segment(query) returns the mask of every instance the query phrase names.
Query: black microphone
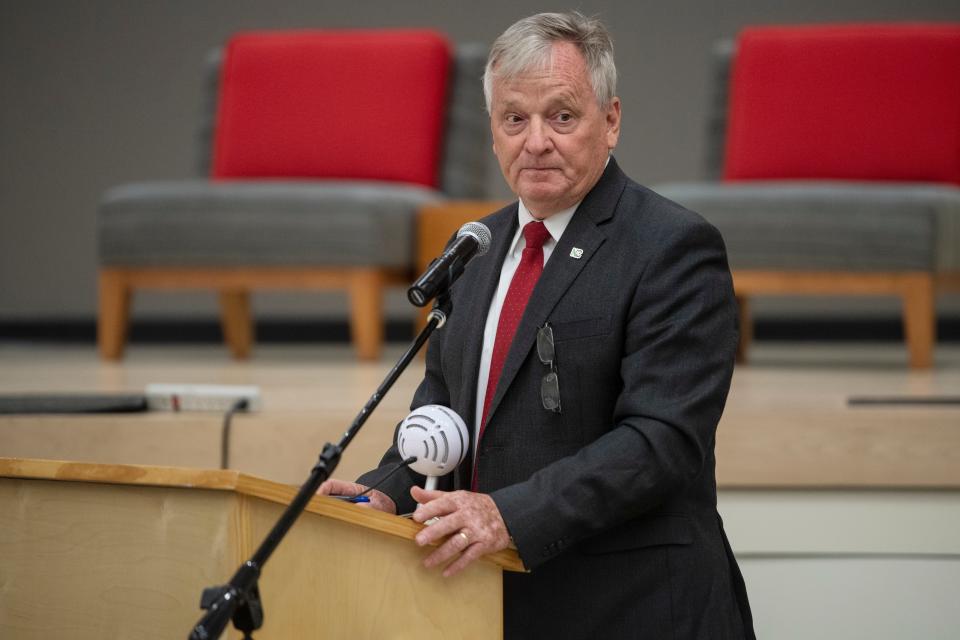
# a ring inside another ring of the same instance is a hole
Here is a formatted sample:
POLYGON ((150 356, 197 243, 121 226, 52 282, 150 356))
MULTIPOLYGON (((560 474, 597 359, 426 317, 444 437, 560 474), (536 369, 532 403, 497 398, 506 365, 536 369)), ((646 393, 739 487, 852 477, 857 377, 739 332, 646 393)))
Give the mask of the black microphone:
POLYGON ((435 259, 426 270, 409 288, 407 294, 408 298, 413 305, 422 307, 439 294, 449 288, 462 273, 467 263, 473 257, 485 254, 489 249, 491 242, 491 233, 484 224, 477 222, 469 222, 461 227, 454 241, 439 258, 435 259))

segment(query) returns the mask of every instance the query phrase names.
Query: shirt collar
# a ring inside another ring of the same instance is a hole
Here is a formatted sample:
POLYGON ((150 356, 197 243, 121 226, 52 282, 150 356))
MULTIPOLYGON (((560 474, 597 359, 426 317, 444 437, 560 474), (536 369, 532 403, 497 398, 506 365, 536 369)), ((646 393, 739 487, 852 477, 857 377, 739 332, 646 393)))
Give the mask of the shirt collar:
MULTIPOLYGON (((581 202, 579 202, 569 208, 556 213, 543 220, 544 225, 552 238, 546 242, 558 242, 581 202)), ((518 213, 519 228, 514 238, 509 251, 511 254, 519 250, 522 250, 525 245, 521 245, 522 231, 523 227, 528 223, 536 220, 526 207, 521 199, 519 200, 518 213)))

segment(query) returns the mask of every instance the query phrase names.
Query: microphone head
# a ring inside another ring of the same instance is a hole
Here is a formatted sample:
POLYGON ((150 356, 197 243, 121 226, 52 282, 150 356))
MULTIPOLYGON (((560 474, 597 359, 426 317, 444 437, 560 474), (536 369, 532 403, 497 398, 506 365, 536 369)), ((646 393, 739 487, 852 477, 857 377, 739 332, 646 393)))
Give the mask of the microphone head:
POLYGON ((467 235, 474 237, 478 243, 478 247, 475 255, 479 256, 484 254, 489 250, 492 239, 492 234, 487 226, 478 222, 468 222, 461 227, 457 234, 457 238, 467 235))
POLYGON ((468 449, 468 435, 466 426, 462 418, 450 408, 439 405, 426 405, 412 411, 402 422, 397 433, 397 447, 402 458, 417 457, 417 461, 409 465, 411 469, 425 476, 441 476, 450 472, 463 461, 468 449))

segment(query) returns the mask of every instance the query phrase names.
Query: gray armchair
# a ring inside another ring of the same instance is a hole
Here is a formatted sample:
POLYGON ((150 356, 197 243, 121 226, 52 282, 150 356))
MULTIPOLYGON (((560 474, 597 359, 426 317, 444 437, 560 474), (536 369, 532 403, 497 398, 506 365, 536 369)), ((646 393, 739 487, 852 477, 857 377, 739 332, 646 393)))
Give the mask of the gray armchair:
POLYGON ((855 27, 831 26, 747 30, 737 45, 726 41, 715 48, 706 160, 708 180, 656 185, 655 190, 702 214, 719 228, 726 242, 741 313, 741 360, 745 358, 751 335, 749 298, 760 295, 891 295, 900 297, 911 368, 930 367, 935 339, 935 298, 938 291, 960 286, 960 117, 960 30, 954 25, 876 25, 855 27), (744 36, 755 47, 750 61, 737 60, 744 36), (941 91, 946 85, 953 104, 930 104, 943 98, 923 93, 941 91), (754 93, 743 88, 750 78, 770 84, 754 93), (869 101, 861 111, 836 112, 859 100, 869 101), (917 136, 916 145, 893 138, 906 130, 917 136), (906 112, 916 112, 908 127, 896 121, 906 112), (770 118, 751 130, 748 117, 770 118), (939 70, 944 72, 925 85, 919 79, 939 70), (805 148, 792 156, 791 143, 805 148), (942 154, 931 160, 923 155, 930 151, 942 154), (873 74, 859 84, 857 74, 873 74), (739 63, 741 76, 730 78, 739 63), (730 139, 741 147, 731 153, 730 139), (903 149, 880 149, 887 143, 903 149), (874 82, 879 76, 889 88, 874 82), (733 116, 738 130, 731 132, 733 116))
MULTIPOLYGON (((135 183, 112 188, 103 197, 99 211, 99 350, 103 359, 119 359, 123 353, 133 293, 141 288, 195 288, 219 290, 223 333, 234 357, 247 357, 254 339, 248 293, 259 288, 344 288, 349 292, 351 335, 358 354, 363 359, 378 358, 383 338, 382 296, 387 285, 408 283, 414 261, 416 213, 421 206, 450 198, 483 198, 489 143, 480 82, 487 49, 480 45, 457 46, 453 54, 437 187, 387 180, 292 176, 220 180, 210 178, 223 53, 215 51, 207 62, 205 101, 198 137, 200 176, 192 180, 135 183)), ((331 99, 351 100, 352 95, 339 95, 331 99)), ((395 150, 401 157, 405 150, 400 145, 395 150)))

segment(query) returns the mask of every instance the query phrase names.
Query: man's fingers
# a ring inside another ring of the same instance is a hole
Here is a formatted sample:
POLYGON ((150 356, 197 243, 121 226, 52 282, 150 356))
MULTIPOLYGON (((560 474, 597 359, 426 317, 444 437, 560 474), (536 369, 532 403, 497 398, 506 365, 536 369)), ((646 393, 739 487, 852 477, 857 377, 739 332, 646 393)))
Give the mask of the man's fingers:
POLYGON ((451 536, 424 560, 424 565, 429 568, 441 565, 462 553, 470 546, 469 540, 465 540, 463 536, 455 534, 451 536))
POLYGON ((421 546, 434 543, 448 536, 458 532, 462 529, 464 524, 460 515, 456 513, 448 516, 441 517, 432 524, 424 528, 416 535, 415 539, 421 546))
POLYGON ((419 505, 414 512, 412 519, 419 523, 423 524, 435 518, 442 518, 456 511, 455 505, 451 505, 436 501, 419 505))
POLYGON ((368 495, 370 496, 370 504, 372 508, 392 514, 396 515, 396 505, 392 498, 381 492, 373 489, 368 495))
POLYGON ((445 568, 442 574, 445 577, 450 577, 460 572, 484 554, 483 546, 479 544, 472 544, 455 560, 445 568))
POLYGON ((414 520, 422 523, 434 521, 416 534, 416 542, 421 545, 440 544, 424 561, 424 565, 429 568, 449 564, 443 571, 443 576, 452 576, 461 571, 480 556, 506 547, 509 542, 509 537, 496 505, 489 496, 463 491, 448 492, 430 491, 413 488, 410 493, 420 503, 414 515, 414 520))
POLYGON ((419 503, 426 503, 449 494, 449 492, 437 490, 427 490, 415 485, 411 489, 411 496, 419 503))
MULTIPOLYGON (((334 479, 330 479, 321 484, 316 493, 320 495, 337 496, 355 496, 367 491, 368 487, 362 484, 334 479)), ((374 489, 367 494, 370 499, 370 503, 357 503, 357 507, 366 507, 396 515, 396 505, 390 497, 374 489)))
POLYGON ((335 479, 329 479, 320 485, 316 493, 320 495, 356 495, 367 489, 364 486, 356 483, 335 479))
POLYGON ((358 502, 353 505, 359 508, 363 508, 372 509, 385 512, 396 516, 396 506, 392 499, 388 496, 376 490, 373 490, 367 494, 369 497, 369 502, 358 502))
POLYGON ((443 492, 438 492, 439 496, 432 498, 427 502, 420 502, 414 513, 413 518, 416 521, 422 523, 436 516, 445 516, 458 510, 460 506, 454 498, 454 494, 443 492))

